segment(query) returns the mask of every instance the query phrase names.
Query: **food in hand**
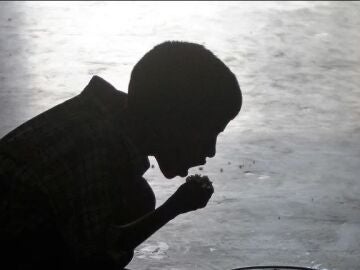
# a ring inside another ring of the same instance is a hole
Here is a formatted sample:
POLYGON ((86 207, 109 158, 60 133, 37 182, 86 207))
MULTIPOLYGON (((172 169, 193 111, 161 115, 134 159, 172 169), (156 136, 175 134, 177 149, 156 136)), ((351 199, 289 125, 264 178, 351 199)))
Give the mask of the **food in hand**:
POLYGON ((204 188, 211 189, 212 183, 209 179, 208 176, 202 176, 198 174, 194 174, 196 175, 191 175, 186 178, 186 183, 194 181, 195 183, 200 184, 202 188, 204 188))

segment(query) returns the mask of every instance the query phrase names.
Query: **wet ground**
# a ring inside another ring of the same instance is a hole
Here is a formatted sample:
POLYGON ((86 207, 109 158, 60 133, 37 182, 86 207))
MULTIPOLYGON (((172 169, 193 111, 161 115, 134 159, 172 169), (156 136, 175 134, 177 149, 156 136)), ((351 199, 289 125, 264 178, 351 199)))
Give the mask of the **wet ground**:
MULTIPOLYGON (((0 2, 0 136, 4 135, 14 127, 41 112, 79 93, 94 74, 100 75, 120 89, 126 91, 131 69, 143 54, 156 44, 169 39, 186 40, 204 44, 228 64, 237 76, 243 90, 244 104, 241 113, 218 138, 217 155, 203 167, 192 169, 191 173, 207 174, 213 180, 216 192, 206 209, 184 215, 172 221, 138 248, 129 269, 229 269, 242 266, 271 264, 308 266, 320 269, 359 269, 360 263, 360 34, 360 2, 238 2, 176 3, 156 2, 151 3, 49 2, 0 2)), ((174 192, 183 179, 165 180, 153 159, 154 168, 145 173, 157 195, 159 205, 174 192)))

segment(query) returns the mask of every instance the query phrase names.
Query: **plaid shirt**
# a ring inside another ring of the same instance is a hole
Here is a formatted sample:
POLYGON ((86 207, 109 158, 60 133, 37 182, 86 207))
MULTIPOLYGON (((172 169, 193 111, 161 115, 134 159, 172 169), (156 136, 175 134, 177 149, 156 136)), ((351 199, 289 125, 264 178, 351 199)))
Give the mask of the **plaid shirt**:
MULTIPOLYGON (((94 76, 81 94, 39 115, 20 126, 1 139, 0 144, 0 194, 2 199, 0 203, 0 239, 16 239, 25 231, 40 235, 43 228, 47 228, 50 232, 59 233, 67 249, 76 262, 84 261, 91 262, 112 260, 108 252, 108 231, 111 224, 126 224, 142 216, 155 208, 155 197, 150 187, 142 176, 149 167, 149 159, 139 153, 124 129, 122 123, 123 116, 126 112, 127 95, 117 90, 101 78, 94 76)), ((117 264, 124 266, 132 259, 132 251, 124 251, 117 264)))

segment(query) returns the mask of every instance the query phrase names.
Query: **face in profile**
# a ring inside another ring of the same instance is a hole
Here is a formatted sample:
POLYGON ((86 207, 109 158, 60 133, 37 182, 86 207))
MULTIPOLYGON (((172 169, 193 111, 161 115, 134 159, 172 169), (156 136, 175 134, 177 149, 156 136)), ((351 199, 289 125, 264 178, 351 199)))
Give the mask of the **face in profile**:
POLYGON ((147 154, 152 155, 156 158, 160 168, 166 178, 172 178, 176 176, 187 176, 189 168, 204 164, 207 158, 215 155, 216 140, 219 133, 223 131, 228 122, 239 113, 242 102, 241 90, 235 75, 217 56, 200 44, 185 42, 169 41, 158 45, 143 56, 135 66, 131 74, 128 93, 128 107, 140 119, 146 119, 150 137, 155 142, 148 146, 149 150, 147 154), (181 126, 187 120, 199 123, 190 128, 181 126), (217 126, 210 122, 217 122, 217 126))
POLYGON ((154 155, 164 176, 169 179, 176 176, 185 177, 188 175, 188 170, 192 167, 206 164, 206 157, 214 157, 216 153, 216 145, 217 137, 225 128, 228 122, 227 121, 221 125, 209 125, 205 127, 200 127, 200 126, 189 128, 185 130, 178 129, 171 131, 167 131, 166 138, 162 143, 163 147, 154 155))

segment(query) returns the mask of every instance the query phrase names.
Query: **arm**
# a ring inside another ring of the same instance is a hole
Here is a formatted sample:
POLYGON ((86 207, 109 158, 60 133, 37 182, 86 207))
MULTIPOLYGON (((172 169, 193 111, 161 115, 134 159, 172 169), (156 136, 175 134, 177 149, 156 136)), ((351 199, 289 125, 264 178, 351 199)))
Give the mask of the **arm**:
POLYGON ((110 235, 109 237, 113 237, 112 242, 114 241, 113 249, 118 250, 132 250, 134 249, 143 242, 154 233, 171 220, 177 216, 177 214, 172 208, 169 204, 165 203, 159 207, 151 212, 140 218, 128 224, 120 226, 112 225, 109 231, 110 235))
POLYGON ((153 211, 133 222, 122 226, 111 226, 109 232, 110 242, 112 242, 111 248, 114 250, 132 250, 134 249, 154 233, 168 222, 176 217, 177 215, 205 207, 211 196, 214 190, 210 182, 206 176, 200 181, 188 181, 180 186, 178 190, 162 205, 153 211))

